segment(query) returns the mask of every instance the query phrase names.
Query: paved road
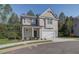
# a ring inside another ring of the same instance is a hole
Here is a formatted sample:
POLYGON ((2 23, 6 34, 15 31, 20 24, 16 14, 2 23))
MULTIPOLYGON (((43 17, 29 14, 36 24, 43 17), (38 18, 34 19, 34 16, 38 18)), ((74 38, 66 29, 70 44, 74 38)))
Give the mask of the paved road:
POLYGON ((79 41, 71 41, 73 42, 68 41, 70 42, 65 42, 51 43, 46 44, 35 46, 29 47, 16 50, 8 52, 6 53, 11 54, 78 54, 79 52, 79 41))

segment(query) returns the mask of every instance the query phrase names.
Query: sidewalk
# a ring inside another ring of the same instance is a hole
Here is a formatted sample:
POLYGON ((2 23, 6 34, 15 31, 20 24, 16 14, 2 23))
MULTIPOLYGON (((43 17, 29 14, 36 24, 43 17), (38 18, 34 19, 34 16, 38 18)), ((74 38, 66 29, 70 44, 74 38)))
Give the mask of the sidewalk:
POLYGON ((34 40, 32 41, 25 41, 21 42, 13 43, 8 44, 0 45, 0 49, 11 47, 20 45, 29 44, 42 42, 47 42, 51 40, 34 40))
POLYGON ((54 43, 59 42, 72 41, 79 41, 78 38, 53 38, 52 42, 51 40, 38 40, 26 41, 15 43, 8 44, 2 45, 0 45, 0 54, 3 53, 4 53, 14 50, 28 47, 33 46, 37 46, 41 44, 54 43))
MULTIPOLYGON (((13 46, 15 47, 6 48, 4 48, 12 45, 8 44, 3 46, 6 46, 4 47, 0 47, 3 48, 5 49, 1 49, 0 51, 0 55, 1 54, 11 51, 19 49, 29 47, 27 48, 31 48, 31 46, 35 46, 35 47, 42 44, 52 43, 52 41, 50 40, 35 40, 33 41, 21 42, 15 44, 23 44, 25 45, 13 46), (39 42, 39 43, 38 44, 38 42, 39 42)), ((15 45, 14 43, 13 45, 15 45)))
POLYGON ((79 38, 53 38, 53 40, 37 40, 25 41, 21 42, 13 43, 8 44, 0 45, 0 49, 11 47, 16 46, 27 44, 39 43, 51 41, 49 42, 58 42, 71 41, 79 41, 79 38))
POLYGON ((71 41, 79 41, 79 38, 55 38, 54 37, 53 42, 60 42, 71 41))

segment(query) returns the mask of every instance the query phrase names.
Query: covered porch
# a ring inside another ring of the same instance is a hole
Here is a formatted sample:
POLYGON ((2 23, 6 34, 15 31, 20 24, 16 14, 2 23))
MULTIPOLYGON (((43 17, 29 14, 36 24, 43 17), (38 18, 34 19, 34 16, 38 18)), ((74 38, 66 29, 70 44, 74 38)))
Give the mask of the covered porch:
POLYGON ((40 30, 41 30, 40 27, 36 26, 23 26, 22 29, 22 40, 32 40, 37 39, 37 40, 41 37, 40 30))

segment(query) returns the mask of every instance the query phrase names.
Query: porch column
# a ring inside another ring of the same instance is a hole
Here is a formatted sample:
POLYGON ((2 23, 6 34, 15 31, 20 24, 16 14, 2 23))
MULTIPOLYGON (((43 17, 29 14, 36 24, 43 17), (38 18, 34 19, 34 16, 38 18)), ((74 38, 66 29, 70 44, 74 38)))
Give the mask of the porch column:
POLYGON ((39 32, 40 34, 39 35, 41 40, 42 36, 42 30, 41 27, 39 32))
POLYGON ((32 26, 32 37, 34 37, 34 30, 32 26))
POLYGON ((22 27, 22 40, 24 40, 24 27, 22 27))

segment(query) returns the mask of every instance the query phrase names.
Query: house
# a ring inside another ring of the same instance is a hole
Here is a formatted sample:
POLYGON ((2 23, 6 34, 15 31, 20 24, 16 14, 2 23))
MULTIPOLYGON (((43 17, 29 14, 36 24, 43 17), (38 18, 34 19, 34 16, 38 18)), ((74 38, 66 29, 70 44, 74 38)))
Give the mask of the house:
POLYGON ((43 39, 52 40, 54 38, 58 37, 58 18, 56 17, 55 16, 53 12, 49 7, 48 9, 43 12, 43 13, 38 16, 33 15, 35 16, 23 15, 21 16, 22 26, 22 40, 27 39, 25 40, 29 40, 31 38, 36 38, 43 39))
POLYGON ((77 18, 76 16, 73 20, 73 30, 74 36, 78 36, 79 38, 79 15, 77 18))

